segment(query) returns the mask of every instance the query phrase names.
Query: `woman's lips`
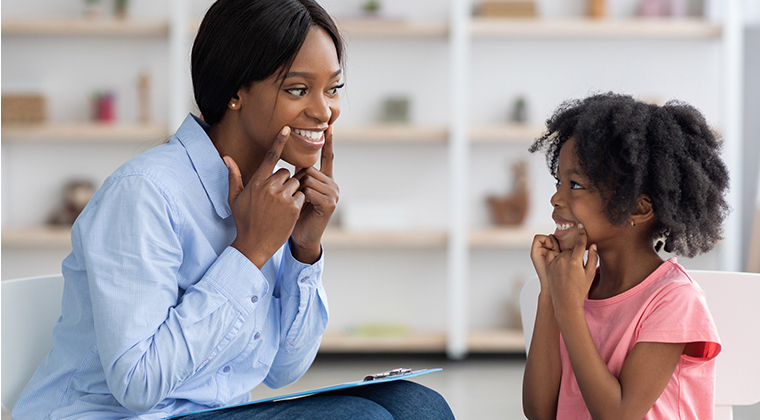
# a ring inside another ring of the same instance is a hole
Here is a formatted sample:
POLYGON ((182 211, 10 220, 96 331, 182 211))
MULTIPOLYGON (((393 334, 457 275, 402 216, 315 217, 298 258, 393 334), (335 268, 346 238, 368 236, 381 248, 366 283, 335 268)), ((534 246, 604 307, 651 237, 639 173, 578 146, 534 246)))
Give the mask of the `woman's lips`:
POLYGON ((291 134, 296 139, 307 147, 313 149, 320 149, 324 144, 325 140, 323 135, 324 131, 320 130, 314 130, 292 129, 291 134))

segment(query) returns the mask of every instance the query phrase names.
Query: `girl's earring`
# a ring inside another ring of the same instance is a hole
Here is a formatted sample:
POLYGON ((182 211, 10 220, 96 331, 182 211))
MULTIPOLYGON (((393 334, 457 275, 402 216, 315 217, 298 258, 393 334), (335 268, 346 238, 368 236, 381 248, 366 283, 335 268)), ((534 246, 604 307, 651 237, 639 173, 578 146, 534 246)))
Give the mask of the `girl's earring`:
POLYGON ((231 103, 230 106, 231 108, 235 108, 236 106, 236 104, 235 103, 231 103))
POLYGON ((634 227, 635 227, 635 223, 632 219, 631 221, 631 226, 634 227))

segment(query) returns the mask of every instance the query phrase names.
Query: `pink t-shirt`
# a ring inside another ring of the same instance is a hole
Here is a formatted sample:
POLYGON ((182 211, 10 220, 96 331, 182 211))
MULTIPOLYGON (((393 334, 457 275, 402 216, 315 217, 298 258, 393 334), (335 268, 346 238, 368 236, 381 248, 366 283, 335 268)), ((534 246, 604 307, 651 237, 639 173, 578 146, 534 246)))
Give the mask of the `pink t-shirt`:
MULTIPOLYGON (((670 381, 661 395, 643 419, 713 419, 715 371, 715 358, 721 349, 716 328, 707 306, 704 293, 673 257, 662 264, 640 284, 621 294, 607 299, 585 301, 585 315, 592 337, 601 356, 614 376, 618 378, 626 358, 637 342, 692 343, 697 342, 704 343, 701 354, 695 355, 682 355, 670 381)), ((563 340, 560 344, 562 372, 557 415, 557 419, 591 419, 578 385, 563 340)))

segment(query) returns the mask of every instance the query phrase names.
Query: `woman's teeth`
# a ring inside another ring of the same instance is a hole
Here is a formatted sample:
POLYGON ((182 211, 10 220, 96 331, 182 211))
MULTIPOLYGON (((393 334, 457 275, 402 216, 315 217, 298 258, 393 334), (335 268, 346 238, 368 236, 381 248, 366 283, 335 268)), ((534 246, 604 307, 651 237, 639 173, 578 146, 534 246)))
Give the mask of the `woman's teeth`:
POLYGON ((557 230, 561 230, 560 231, 569 229, 575 225, 572 223, 560 224, 562 223, 556 223, 556 226, 557 230))
POLYGON ((322 131, 313 131, 297 129, 292 130, 298 134, 304 137, 313 142, 316 142, 320 140, 322 136, 322 131))

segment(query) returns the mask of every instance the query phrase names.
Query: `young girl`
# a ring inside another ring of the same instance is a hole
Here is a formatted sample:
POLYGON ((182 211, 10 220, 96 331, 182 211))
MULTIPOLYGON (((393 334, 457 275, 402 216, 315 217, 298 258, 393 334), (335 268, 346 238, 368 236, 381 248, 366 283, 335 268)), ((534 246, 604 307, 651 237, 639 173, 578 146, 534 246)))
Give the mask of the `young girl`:
MULTIPOLYGON (((210 7, 200 27, 192 49, 192 75, 195 98, 204 119, 189 114, 170 141, 130 160, 107 179, 79 217, 72 229, 72 252, 63 262, 64 287, 62 314, 53 331, 54 346, 20 396, 12 414, 14 419, 157 419, 250 401, 250 390, 262 383, 275 389, 294 382, 306 372, 315 357, 328 320, 328 307, 322 280, 324 258, 320 240, 338 200, 338 187, 333 179, 332 126, 340 113, 339 89, 342 85, 343 45, 337 27, 325 10, 312 0, 219 0, 210 7), (280 157, 298 169, 294 177, 285 169, 275 170, 280 157)), ((452 412, 440 394, 414 382, 398 381, 303 398, 185 416, 189 419, 453 419, 452 412)))
POLYGON ((709 250, 721 236, 721 225, 729 208, 723 198, 728 185, 728 173, 718 154, 720 144, 700 113, 689 105, 673 101, 661 107, 636 101, 630 97, 608 93, 562 104, 547 123, 547 132, 532 145, 530 151, 546 150, 548 165, 558 181, 551 201, 556 230, 552 235, 536 235, 530 254, 541 284, 535 328, 527 359, 523 387, 523 409, 529 419, 712 419, 716 357, 722 348, 702 291, 673 257, 664 262, 656 251, 663 250, 690 257, 709 250))

